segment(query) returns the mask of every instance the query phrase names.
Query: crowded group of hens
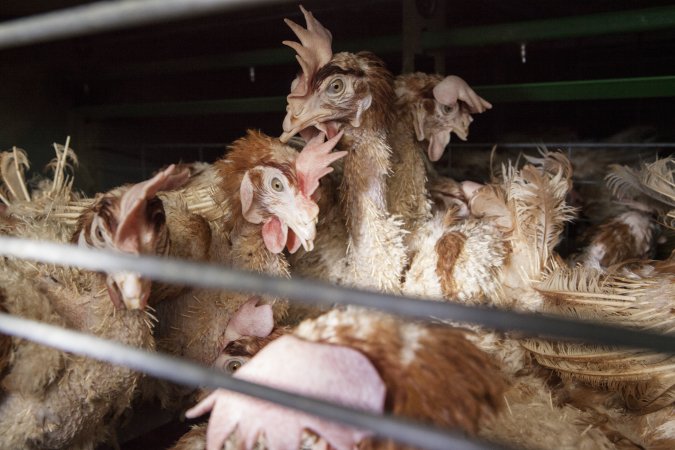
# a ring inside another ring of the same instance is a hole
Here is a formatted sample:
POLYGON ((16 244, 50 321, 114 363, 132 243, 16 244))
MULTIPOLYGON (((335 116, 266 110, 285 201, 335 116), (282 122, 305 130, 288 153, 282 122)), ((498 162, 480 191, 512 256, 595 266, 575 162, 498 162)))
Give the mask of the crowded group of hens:
MULTIPOLYGON (((17 147, 2 154, 2 235, 70 243, 89 248, 207 262, 276 276, 306 278, 359 289, 524 312, 555 314, 666 334, 675 331, 675 260, 653 260, 658 239, 675 225, 675 159, 669 156, 636 167, 610 166, 605 174, 615 214, 592 229, 586 246, 573 256, 563 258, 555 251, 567 223, 574 221, 578 211, 569 202, 573 168, 566 154, 549 149, 501 165, 484 184, 442 177, 434 168, 453 134, 466 141, 473 117, 493 107, 459 77, 414 73, 394 77, 373 53, 332 53, 332 34, 304 9, 305 26, 285 20, 298 40, 283 42, 294 50, 301 69, 292 84, 280 138, 250 130, 213 163, 176 163, 156 173, 151 179, 87 197, 72 187, 77 159, 69 144, 56 146, 51 176, 29 187, 27 181, 28 155, 17 147)), ((636 349, 529 338, 467 324, 407 320, 357 307, 312 308, 285 299, 153 282, 133 272, 102 273, 6 257, 0 271, 0 305, 4 312, 91 334, 139 348, 166 353, 218 369, 243 379, 377 413, 387 413, 453 430, 481 440, 525 449, 675 449, 675 356, 636 349)), ((0 336, 0 446, 4 449, 93 449, 104 444, 119 448, 119 428, 144 403, 193 419, 212 413, 175 443, 174 449, 268 448, 272 450, 411 448, 362 431, 219 389, 209 391, 174 385, 131 370, 8 336, 0 336)))

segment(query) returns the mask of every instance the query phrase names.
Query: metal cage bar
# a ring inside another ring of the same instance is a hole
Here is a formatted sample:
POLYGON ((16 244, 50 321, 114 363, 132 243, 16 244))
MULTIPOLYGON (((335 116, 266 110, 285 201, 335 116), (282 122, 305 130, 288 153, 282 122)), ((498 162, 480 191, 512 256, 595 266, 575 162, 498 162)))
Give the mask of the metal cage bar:
MULTIPOLYGON (((476 92, 496 103, 525 102, 567 101, 596 99, 600 100, 675 97, 675 76, 663 76, 661 77, 644 77, 613 79, 586 80, 475 86, 476 92)), ((92 118, 149 117, 180 116, 199 114, 282 112, 286 105, 286 96, 270 96, 266 97, 236 98, 231 99, 175 102, 113 104, 82 107, 76 110, 84 116, 92 118)))
POLYGON ((0 255, 11 256, 52 264, 76 266, 91 270, 112 273, 119 271, 137 272, 152 279, 180 285, 184 284, 223 290, 251 292, 281 297, 308 304, 330 307, 336 305, 356 305, 410 318, 475 323, 492 329, 516 331, 533 336, 579 340, 595 343, 649 349, 665 353, 675 353, 675 336, 643 332, 627 328, 539 315, 468 306, 458 303, 418 299, 336 286, 326 283, 307 280, 277 278, 256 273, 225 268, 219 265, 192 262, 149 256, 135 256, 106 251, 96 251, 72 245, 7 237, 0 237, 0 255))
POLYGON ((83 355, 99 360, 123 366, 180 384, 196 387, 222 388, 271 402, 358 428, 373 430, 378 436, 390 438, 400 442, 431 450, 445 450, 451 448, 461 450, 486 450, 500 447, 490 444, 468 439, 459 433, 406 420, 392 416, 377 415, 349 408, 234 378, 214 369, 204 367, 181 359, 155 352, 150 352, 103 339, 90 335, 0 313, 0 331, 65 351, 83 355))
POLYGON ((239 7, 247 7, 270 3, 277 3, 290 0, 118 0, 113 2, 102 1, 0 23, 0 49, 20 46, 102 32, 178 19, 184 19, 216 12, 226 11, 239 7))
MULTIPOLYGON (((76 265, 92 270, 116 271, 121 269, 135 271, 155 279, 176 283, 223 289, 253 291, 308 301, 315 298, 318 303, 356 304, 414 317, 443 318, 479 323, 493 328, 518 330, 530 333, 580 339, 588 341, 650 348, 658 351, 675 354, 675 336, 650 334, 622 328, 591 324, 582 322, 468 307, 440 302, 432 302, 348 289, 306 281, 276 279, 261 275, 236 271, 213 265, 163 259, 155 257, 140 257, 80 248, 76 246, 14 238, 0 237, 0 254, 62 265, 76 265)), ((390 416, 375 415, 233 378, 211 369, 173 357, 130 347, 89 335, 0 313, 0 331, 64 350, 124 366, 181 384, 227 389, 349 425, 372 430, 377 435, 422 448, 436 450, 451 448, 471 450, 501 448, 494 444, 471 440, 454 432, 390 416)))

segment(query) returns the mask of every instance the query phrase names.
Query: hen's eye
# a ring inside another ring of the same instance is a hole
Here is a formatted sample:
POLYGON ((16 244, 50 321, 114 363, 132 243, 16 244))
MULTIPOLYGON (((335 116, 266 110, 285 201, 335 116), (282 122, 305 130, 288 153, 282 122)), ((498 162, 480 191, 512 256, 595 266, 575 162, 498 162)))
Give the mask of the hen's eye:
POLYGON ((100 227, 96 227, 95 236, 96 234, 97 239, 101 240, 102 242, 103 238, 103 234, 102 231, 100 227))
POLYGON ((284 187, 282 181, 278 178, 276 177, 271 180, 271 185, 272 189, 278 192, 280 192, 284 190, 284 187))
POLYGON ((332 80, 329 85, 328 88, 328 93, 334 95, 339 94, 343 92, 345 88, 345 84, 343 80, 339 78, 335 78, 337 79, 332 80))
POLYGON ((231 360, 226 364, 225 369, 229 374, 233 373, 241 367, 243 363, 239 360, 231 360))
POLYGON ((454 111, 456 105, 450 106, 446 105, 442 105, 442 111, 444 114, 448 114, 454 111))

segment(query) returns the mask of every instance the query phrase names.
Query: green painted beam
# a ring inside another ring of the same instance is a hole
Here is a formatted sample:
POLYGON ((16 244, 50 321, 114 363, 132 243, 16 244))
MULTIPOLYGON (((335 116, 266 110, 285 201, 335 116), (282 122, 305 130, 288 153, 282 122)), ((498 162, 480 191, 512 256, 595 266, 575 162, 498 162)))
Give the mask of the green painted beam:
POLYGON ((478 86, 474 89, 482 96, 495 103, 506 102, 532 102, 588 100, 675 97, 675 76, 661 76, 653 77, 605 79, 534 83, 493 85, 489 86, 478 86))
MULTIPOLYGON (((675 76, 587 80, 540 83, 509 84, 474 87, 478 93, 493 103, 563 101, 610 99, 654 98, 675 97, 675 76)), ((93 118, 138 117, 156 117, 240 113, 285 112, 286 98, 282 96, 272 97, 246 98, 183 102, 169 102, 109 105, 83 107, 76 110, 82 115, 93 118)))
MULTIPOLYGON (((637 32, 671 28, 675 28, 675 6, 662 7, 533 21, 518 22, 474 27, 457 28, 450 30, 423 32, 421 40, 424 49, 435 49, 456 46, 474 46, 500 44, 512 42, 531 42, 543 40, 595 36, 604 34, 637 32)), ((278 48, 235 52, 220 56, 195 57, 177 60, 159 61, 107 68, 89 76, 102 78, 117 78, 169 72, 173 73, 228 69, 252 66, 266 66, 294 63, 292 50, 280 45, 278 48)), ((339 41, 335 43, 335 51, 355 51, 368 50, 378 54, 387 54, 401 51, 402 43, 402 35, 386 35, 365 39, 339 41)))
POLYGON ((603 13, 584 16, 575 16, 541 20, 516 22, 492 25, 461 28, 432 32, 422 33, 422 46, 427 49, 441 48, 451 46, 473 46, 499 44, 514 42, 529 42, 545 40, 595 36, 609 34, 639 32, 671 28, 675 28, 675 6, 665 6, 645 9, 603 13))
MULTIPOLYGON (((144 62, 106 68, 86 76, 101 79, 112 79, 132 77, 162 73, 184 73, 202 71, 222 70, 254 66, 260 67, 295 63, 294 51, 287 47, 280 44, 278 48, 235 52, 217 56, 205 56, 153 62, 144 62)), ((379 36, 368 40, 348 40, 335 47, 335 52, 344 51, 357 52, 366 49, 377 54, 385 54, 400 51, 402 40, 401 35, 379 36)))

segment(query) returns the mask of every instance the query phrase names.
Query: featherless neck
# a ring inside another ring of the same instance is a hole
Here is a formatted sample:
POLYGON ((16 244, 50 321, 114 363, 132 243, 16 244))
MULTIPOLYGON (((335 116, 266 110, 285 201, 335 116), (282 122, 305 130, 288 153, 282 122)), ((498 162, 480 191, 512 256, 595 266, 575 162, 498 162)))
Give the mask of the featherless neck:
POLYGON ((341 149, 349 152, 344 161, 344 174, 341 186, 343 206, 349 225, 357 226, 358 218, 374 214, 381 215, 387 215, 386 186, 386 178, 390 170, 391 149, 387 141, 385 131, 365 128, 351 128, 347 127, 342 143, 341 149))
MULTIPOLYGON (((417 190, 426 183, 427 171, 425 165, 426 161, 425 152, 428 144, 424 141, 418 141, 415 134, 413 127, 408 121, 402 120, 397 120, 390 134, 390 140, 393 154, 392 161, 392 178, 396 178, 397 184, 410 185, 414 185, 417 190)), ((426 188, 420 190, 426 195, 426 188)))
POLYGON ((431 212, 431 206, 427 184, 427 174, 424 142, 418 142, 412 126, 409 122, 399 118, 390 134, 393 155, 392 162, 391 175, 388 179, 388 202, 389 210, 392 214, 402 216, 404 229, 410 232, 416 229, 419 224, 429 219, 431 212))

